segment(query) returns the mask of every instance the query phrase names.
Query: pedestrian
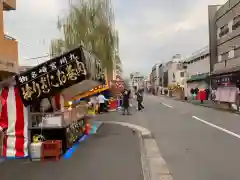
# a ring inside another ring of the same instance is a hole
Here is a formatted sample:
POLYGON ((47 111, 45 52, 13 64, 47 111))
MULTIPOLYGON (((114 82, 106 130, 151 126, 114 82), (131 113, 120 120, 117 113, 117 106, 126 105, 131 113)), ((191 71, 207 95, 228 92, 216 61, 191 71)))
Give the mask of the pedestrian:
POLYGON ((104 95, 100 93, 97 98, 97 99, 99 106, 99 113, 103 113, 105 108, 105 102, 109 99, 106 99, 104 95))
POLYGON ((140 111, 144 109, 144 107, 142 103, 143 103, 143 96, 141 92, 139 91, 136 93, 137 97, 138 107, 138 111, 140 111))
POLYGON ((124 90, 123 95, 123 105, 122 103, 123 109, 123 114, 121 115, 125 115, 126 111, 128 116, 129 114, 130 116, 129 105, 130 103, 129 102, 130 94, 128 90, 124 90))

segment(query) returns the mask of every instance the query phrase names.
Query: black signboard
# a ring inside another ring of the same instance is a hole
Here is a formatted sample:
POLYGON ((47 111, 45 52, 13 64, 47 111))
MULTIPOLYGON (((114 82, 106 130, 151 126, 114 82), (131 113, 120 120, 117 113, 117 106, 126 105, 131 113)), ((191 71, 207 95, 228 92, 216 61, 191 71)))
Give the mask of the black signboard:
POLYGON ((67 143, 68 147, 72 146, 74 142, 75 143, 79 138, 79 137, 83 136, 85 131, 86 125, 85 120, 83 119, 80 120, 72 122, 69 126, 68 126, 66 130, 67 136, 67 143))
POLYGON ((21 97, 25 106, 32 104, 34 101, 42 99, 47 97, 52 96, 58 93, 62 90, 80 82, 84 80, 89 79, 104 82, 104 74, 103 74, 100 61, 95 58, 85 57, 84 49, 80 47, 60 56, 50 60, 24 72, 20 74, 15 76, 17 86, 19 87, 21 97))
POLYGON ((235 84, 236 83, 235 81, 234 74, 225 74, 223 75, 217 76, 213 76, 212 79, 212 86, 216 87, 215 88, 219 86, 230 86, 235 84))

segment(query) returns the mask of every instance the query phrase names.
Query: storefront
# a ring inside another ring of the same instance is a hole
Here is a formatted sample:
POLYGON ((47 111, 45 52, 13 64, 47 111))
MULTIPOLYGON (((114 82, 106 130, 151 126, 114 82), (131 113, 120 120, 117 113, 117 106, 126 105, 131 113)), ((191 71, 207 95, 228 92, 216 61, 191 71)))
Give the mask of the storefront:
MULTIPOLYGON (((94 81, 100 84, 105 82, 104 72, 101 67, 101 62, 89 53, 81 46, 58 57, 52 59, 48 61, 19 74, 0 83, 0 99, 1 103, 0 122, 0 131, 4 131, 3 154, 4 157, 23 157, 29 155, 28 149, 30 145, 34 140, 34 136, 38 135, 42 135, 46 141, 51 140, 61 141, 63 152, 73 145, 85 132, 87 121, 87 108, 85 104, 82 104, 75 108, 60 108, 61 106, 56 103, 54 108, 52 103, 53 99, 59 99, 55 102, 61 103, 60 98, 55 98, 55 97, 63 95, 63 90, 71 87, 77 84, 84 85, 86 91, 95 88, 90 86, 86 88, 86 84, 92 84, 83 82, 94 81), (43 101, 49 102, 47 106, 43 101)), ((70 93, 72 97, 76 96, 77 94, 70 93)), ((80 89, 77 89, 79 94, 80 89)))
POLYGON ((187 97, 191 97, 192 96, 191 91, 191 89, 196 89, 194 88, 203 89, 208 89, 209 87, 210 82, 209 73, 204 73, 202 74, 191 76, 191 78, 187 80, 187 97))
POLYGON ((228 70, 230 71, 228 72, 214 72, 211 77, 211 81, 212 89, 215 89, 216 91, 216 101, 223 102, 233 103, 232 104, 238 103, 239 96, 240 78, 240 71, 237 71, 235 68, 235 71, 228 70))

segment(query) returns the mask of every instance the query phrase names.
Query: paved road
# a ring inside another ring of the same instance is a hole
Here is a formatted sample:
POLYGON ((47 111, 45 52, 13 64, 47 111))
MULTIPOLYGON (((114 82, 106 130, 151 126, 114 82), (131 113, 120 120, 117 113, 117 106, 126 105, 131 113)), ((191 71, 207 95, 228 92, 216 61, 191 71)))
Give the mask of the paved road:
POLYGON ((70 160, 62 160, 58 162, 40 162, 30 163, 25 160, 6 161, 0 164, 0 180, 14 180, 20 178, 24 180, 96 180, 143 180, 141 164, 139 144, 137 135, 132 133, 131 129, 117 125, 104 124, 100 129, 98 134, 92 136, 81 144, 70 160))
POLYGON ((116 119, 116 113, 109 114, 108 116, 101 116, 100 119, 107 120, 111 120, 124 121, 141 125, 150 129, 154 134, 161 152, 169 167, 169 168, 173 175, 174 180, 240 180, 240 116, 226 112, 223 112, 178 101, 163 97, 145 96, 145 102, 146 110, 143 112, 137 112, 132 108, 133 116, 123 116, 119 115, 116 119))

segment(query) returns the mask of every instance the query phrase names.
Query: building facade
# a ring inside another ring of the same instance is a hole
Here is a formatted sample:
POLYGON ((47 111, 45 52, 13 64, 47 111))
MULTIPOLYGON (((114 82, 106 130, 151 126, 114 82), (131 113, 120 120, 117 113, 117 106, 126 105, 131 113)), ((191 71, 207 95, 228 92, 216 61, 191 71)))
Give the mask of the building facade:
POLYGON ((152 68, 151 75, 151 79, 152 87, 154 91, 154 93, 159 93, 159 90, 162 88, 163 84, 163 68, 164 68, 162 63, 159 63, 155 64, 152 68))
MULTIPOLYGON (((211 84, 212 88, 214 88, 220 91, 224 94, 228 93, 231 90, 235 91, 234 87, 240 88, 240 0, 229 0, 222 6, 209 6, 208 10, 209 12, 209 34, 210 56, 211 84)), ((219 99, 219 101, 230 102, 235 101, 226 95, 224 99, 219 99)))
POLYGON ((1 1, 0 2, 0 81, 6 78, 11 75, 16 73, 19 71, 18 62, 18 42, 13 38, 9 36, 4 33, 4 17, 3 19, 4 11, 16 10, 16 0, 3 0, 1 1))
POLYGON ((172 57, 172 60, 165 64, 166 68, 164 69, 168 71, 168 86, 175 85, 179 85, 177 84, 181 85, 182 84, 182 80, 185 76, 184 64, 182 63, 182 59, 180 55, 181 54, 177 54, 172 57))
POLYGON ((200 89, 204 89, 209 88, 210 82, 210 77, 209 79, 210 71, 210 59, 209 46, 207 46, 199 50, 194 53, 189 57, 183 60, 183 62, 186 66, 186 74, 185 74, 187 82, 187 91, 186 97, 190 97, 191 95, 190 90, 193 89, 197 88, 200 89))
POLYGON ((145 88, 144 87, 144 82, 145 78, 144 75, 143 75, 139 72, 133 72, 135 73, 131 73, 130 76, 130 82, 131 86, 133 89, 135 91, 139 89, 145 88))

